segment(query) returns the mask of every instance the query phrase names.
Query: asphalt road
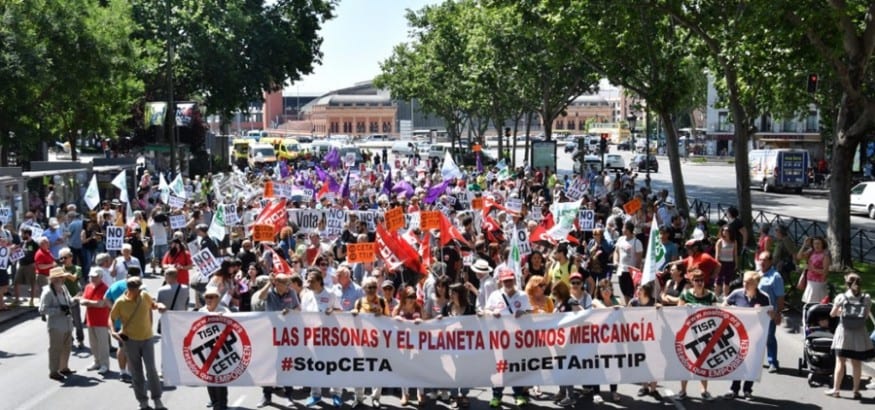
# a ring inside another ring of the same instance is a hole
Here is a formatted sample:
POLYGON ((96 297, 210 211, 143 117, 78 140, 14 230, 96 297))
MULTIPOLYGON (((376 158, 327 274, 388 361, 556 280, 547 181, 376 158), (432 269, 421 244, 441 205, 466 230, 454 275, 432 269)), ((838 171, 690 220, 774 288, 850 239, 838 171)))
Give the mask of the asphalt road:
MULTIPOLYGON (((46 351, 48 339, 44 323, 34 314, 0 327, 0 381, 3 409, 135 409, 137 405, 130 387, 118 380, 117 365, 113 359, 113 372, 104 377, 84 369, 92 362, 88 350, 75 352, 70 361, 70 367, 79 371, 64 384, 48 379, 46 351)), ((679 387, 679 382, 660 383, 660 390, 666 398, 661 403, 650 397, 637 398, 637 385, 621 385, 618 390, 622 397, 619 403, 606 402, 605 408, 645 409, 658 408, 697 409, 754 409, 787 408, 801 409, 838 408, 850 409, 871 407, 875 402, 875 390, 864 391, 864 402, 850 400, 848 391, 843 392, 846 398, 834 399, 823 395, 824 388, 810 388, 804 375, 797 375, 797 361, 802 353, 802 336, 783 327, 778 331, 779 355, 783 367, 777 375, 763 372, 761 381, 754 386, 755 399, 751 401, 731 401, 718 399, 710 402, 700 400, 698 383, 691 383, 689 388, 690 398, 684 401, 676 401, 672 397, 679 387)), ((204 409, 208 398, 205 387, 164 386, 164 403, 171 409, 204 409)), ((255 409, 262 393, 258 387, 231 387, 229 399, 233 409, 255 409)), ((470 395, 473 409, 488 409, 489 389, 473 389, 470 395)), ((557 408, 548 397, 557 390, 553 387, 544 386, 545 399, 532 401, 531 408, 557 408)), ((729 381, 711 382, 709 390, 716 396, 728 391, 729 381)), ((381 402, 384 408, 399 408, 398 396, 386 393, 381 402)), ((294 408, 303 408, 308 393, 299 387, 295 391, 294 408)), ((146 279, 147 289, 157 289, 160 285, 160 279, 146 279)), ((284 408, 285 400, 275 395, 275 405, 269 408, 284 408)), ((586 400, 579 400, 577 408, 588 408, 594 405, 586 400)), ((346 392, 344 408, 348 408, 352 400, 352 392, 346 392)), ((429 408, 450 408, 449 404, 432 402, 429 408)), ((513 397, 505 396, 505 408, 511 407, 513 397)), ((160 351, 160 342, 156 350, 160 351)))

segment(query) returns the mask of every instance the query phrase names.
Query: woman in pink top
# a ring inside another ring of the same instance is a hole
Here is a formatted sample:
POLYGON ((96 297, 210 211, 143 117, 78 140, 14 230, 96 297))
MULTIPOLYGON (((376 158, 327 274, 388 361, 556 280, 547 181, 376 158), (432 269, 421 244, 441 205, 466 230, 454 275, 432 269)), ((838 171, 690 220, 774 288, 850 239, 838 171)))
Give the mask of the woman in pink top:
POLYGON ((805 274, 806 284, 802 298, 802 303, 820 303, 821 300, 828 295, 828 290, 826 280, 831 261, 824 238, 820 237, 806 238, 802 247, 797 254, 797 260, 807 260, 805 274))

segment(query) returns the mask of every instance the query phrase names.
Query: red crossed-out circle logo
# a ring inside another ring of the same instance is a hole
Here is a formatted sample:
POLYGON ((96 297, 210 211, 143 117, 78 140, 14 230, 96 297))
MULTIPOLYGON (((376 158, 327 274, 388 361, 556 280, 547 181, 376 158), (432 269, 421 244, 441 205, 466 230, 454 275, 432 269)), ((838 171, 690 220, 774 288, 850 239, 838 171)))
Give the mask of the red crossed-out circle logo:
POLYGON ((251 361, 252 351, 250 339, 243 326, 235 320, 229 317, 218 315, 210 315, 202 317, 193 323, 183 342, 183 355, 188 368, 200 379, 212 384, 223 384, 232 382, 243 374, 251 361))
POLYGON ((730 312, 719 309, 702 309, 697 311, 686 320, 675 338, 675 351, 684 367, 695 374, 705 378, 715 378, 727 375, 736 370, 744 361, 748 353, 750 345, 748 334, 741 320, 730 312))

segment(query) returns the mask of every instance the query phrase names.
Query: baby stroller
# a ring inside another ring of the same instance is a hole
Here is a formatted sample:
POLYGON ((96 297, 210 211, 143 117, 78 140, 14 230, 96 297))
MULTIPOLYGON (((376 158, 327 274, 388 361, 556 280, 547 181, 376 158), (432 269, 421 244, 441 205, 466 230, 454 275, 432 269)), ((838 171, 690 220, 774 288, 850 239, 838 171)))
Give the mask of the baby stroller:
POLYGON ((830 384, 835 366, 835 358, 831 349, 834 333, 839 323, 838 318, 830 317, 830 313, 833 304, 806 304, 803 309, 803 332, 804 338, 803 357, 799 358, 799 375, 803 374, 804 369, 808 368, 808 384, 813 387, 823 385, 822 380, 830 384))

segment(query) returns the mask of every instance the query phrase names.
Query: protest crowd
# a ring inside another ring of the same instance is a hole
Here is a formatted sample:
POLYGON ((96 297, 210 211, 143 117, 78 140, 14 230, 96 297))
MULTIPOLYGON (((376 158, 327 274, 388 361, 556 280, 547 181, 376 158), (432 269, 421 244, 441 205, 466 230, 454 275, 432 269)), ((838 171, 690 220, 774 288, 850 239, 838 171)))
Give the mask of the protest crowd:
MULTIPOLYGON (((161 173, 156 184, 148 170, 137 176, 129 201, 125 182, 118 185, 120 197, 98 199, 88 192, 83 204, 60 204, 48 211, 33 209, 19 226, 0 229, 0 244, 13 250, 0 269, 0 286, 10 286, 11 304, 36 304, 49 330, 49 377, 62 382, 75 371, 66 364, 72 349, 90 349, 94 359, 88 370, 105 374, 115 367, 125 382, 132 383, 140 408, 164 408, 152 340, 151 310, 198 310, 211 313, 260 311, 374 314, 415 322, 467 315, 548 315, 594 309, 696 305, 772 307, 768 339, 753 342, 766 344, 768 372, 778 372, 776 329, 782 322, 786 284, 800 287, 805 303, 820 303, 830 259, 822 237, 795 244, 783 226, 758 226, 758 232, 747 232, 734 207, 713 228, 706 218, 679 214, 668 191, 649 192, 632 172, 595 171, 562 177, 546 168, 510 168, 503 159, 493 168, 460 169, 448 156, 442 163, 410 157, 388 161, 385 152, 362 163, 348 162, 332 149, 322 158, 190 179, 161 173), (166 283, 159 289, 144 291, 141 276, 161 275, 166 283), (117 350, 117 364, 110 363, 110 352, 117 350)), ((513 387, 513 400, 519 407, 538 400, 551 400, 562 406, 573 406, 585 396, 595 402, 622 400, 615 386, 584 386, 582 396, 571 386, 561 386, 558 395, 544 396, 539 386, 513 387)), ((867 334, 839 327, 833 345, 843 369, 848 358, 855 376, 854 397, 859 397, 859 364, 875 355, 867 334)), ((409 388, 398 392, 402 405, 440 400, 459 408, 469 407, 468 389, 438 390, 409 388)), ((337 408, 345 403, 342 386, 309 387, 308 407, 325 401, 337 408)), ((381 393, 393 391, 375 380, 373 389, 354 388, 351 404, 380 406, 381 393)), ((753 381, 736 381, 724 396, 728 399, 753 397, 753 381)), ((208 387, 209 404, 217 410, 228 407, 227 387, 208 387)), ((294 387, 263 388, 260 407, 270 405, 278 394, 290 400, 294 387)), ((860 279, 854 275, 840 298, 861 300, 870 311, 870 299, 859 293, 860 279)), ((713 398, 707 382, 693 382, 701 388, 688 394, 686 381, 680 381, 679 399, 695 393, 707 401, 713 398)), ((639 398, 662 401, 655 382, 641 384, 639 398)), ((490 407, 500 407, 504 388, 494 387, 490 407)), ((841 305, 835 304, 833 316, 842 316, 841 305)), ((839 396, 838 385, 827 394, 839 396)))

